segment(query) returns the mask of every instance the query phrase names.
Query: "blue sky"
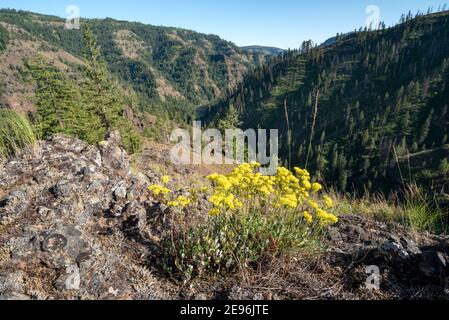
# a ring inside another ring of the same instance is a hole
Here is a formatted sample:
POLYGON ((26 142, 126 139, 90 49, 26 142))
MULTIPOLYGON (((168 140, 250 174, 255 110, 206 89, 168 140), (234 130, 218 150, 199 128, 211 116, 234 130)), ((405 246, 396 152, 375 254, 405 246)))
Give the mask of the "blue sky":
POLYGON ((367 18, 371 15, 366 13, 368 5, 376 5, 379 9, 380 19, 388 25, 396 23, 399 19, 401 14, 409 11, 426 10, 430 5, 436 9, 449 1, 445 0, 261 0, 100 0, 0 0, 0 7, 20 9, 66 17, 65 8, 69 5, 77 5, 80 9, 81 17, 98 18, 110 17, 123 20, 138 21, 151 24, 186 28, 205 33, 216 34, 239 45, 251 45, 255 44, 273 46, 284 48, 296 48, 304 40, 310 39, 320 43, 339 32, 348 32, 365 25, 367 18))

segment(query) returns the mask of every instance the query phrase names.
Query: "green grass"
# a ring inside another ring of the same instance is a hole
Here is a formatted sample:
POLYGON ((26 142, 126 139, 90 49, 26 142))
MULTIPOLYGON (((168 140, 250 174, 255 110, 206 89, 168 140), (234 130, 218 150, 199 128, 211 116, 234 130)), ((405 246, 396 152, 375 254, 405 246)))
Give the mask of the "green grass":
POLYGON ((403 216, 404 223, 412 229, 416 231, 443 232, 444 230, 444 222, 445 212, 438 205, 432 201, 427 201, 423 199, 417 198, 411 198, 406 200, 403 210, 402 216, 403 216))
POLYGON ((22 149, 36 142, 36 136, 34 130, 26 119, 12 111, 0 109, 0 160, 4 160, 18 155, 22 149))

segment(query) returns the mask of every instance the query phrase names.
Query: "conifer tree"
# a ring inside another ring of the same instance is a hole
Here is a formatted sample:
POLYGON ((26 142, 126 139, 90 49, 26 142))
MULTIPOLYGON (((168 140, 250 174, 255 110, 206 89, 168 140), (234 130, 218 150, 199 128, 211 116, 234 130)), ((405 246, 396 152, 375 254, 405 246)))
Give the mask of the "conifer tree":
POLYGON ((223 119, 220 119, 217 124, 217 127, 220 131, 225 132, 225 130, 238 128, 241 124, 241 123, 239 119, 239 114, 236 108, 232 105, 231 104, 226 114, 223 119))
POLYGON ((113 127, 113 123, 118 115, 123 109, 121 98, 118 94, 116 86, 114 82, 109 77, 105 61, 102 56, 95 37, 89 27, 86 26, 83 31, 83 36, 85 47, 84 58, 86 66, 86 79, 82 86, 83 97, 89 106, 91 111, 100 117, 102 126, 108 130, 113 127))
POLYGON ((87 106, 89 111, 100 119, 101 127, 106 131, 113 129, 118 129, 121 135, 123 145, 129 152, 138 152, 142 143, 142 139, 129 119, 123 117, 124 110, 130 102, 125 97, 124 91, 109 74, 106 63, 97 44, 96 39, 89 27, 87 25, 83 31, 83 36, 85 47, 85 51, 84 56, 86 68, 86 78, 82 85, 82 99, 87 106))
POLYGON ((103 136, 105 131, 93 129, 99 125, 99 119, 94 114, 90 114, 86 107, 82 102, 81 95, 75 82, 64 75, 40 54, 36 58, 29 62, 28 66, 32 77, 36 86, 36 94, 37 124, 36 124, 39 135, 43 138, 55 133, 63 133, 77 136, 90 143, 97 143, 103 136))
POLYGON ((0 82, 0 109, 1 107, 5 107, 7 106, 7 102, 5 96, 4 97, 5 91, 5 87, 4 83, 0 82))
POLYGON ((54 133, 62 132, 69 134, 73 134, 76 121, 75 103, 76 93, 73 87, 67 79, 62 76, 55 67, 45 60, 42 55, 39 55, 29 63, 29 67, 31 74, 36 86, 36 104, 38 124, 38 131, 43 138, 54 133))

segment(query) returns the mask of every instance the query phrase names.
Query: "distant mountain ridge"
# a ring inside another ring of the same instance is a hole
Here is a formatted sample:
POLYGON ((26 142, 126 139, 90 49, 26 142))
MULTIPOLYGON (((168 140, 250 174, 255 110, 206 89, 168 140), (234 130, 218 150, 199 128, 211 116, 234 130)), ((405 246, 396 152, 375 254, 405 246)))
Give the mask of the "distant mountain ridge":
MULTIPOLYGON (((178 114, 187 115, 195 106, 208 103, 224 95, 238 84, 246 72, 265 60, 261 54, 244 51, 232 43, 221 39, 217 36, 201 34, 193 31, 176 28, 155 26, 134 22, 120 21, 109 19, 81 19, 81 25, 88 24, 97 38, 103 54, 107 61, 111 73, 119 79, 121 83, 137 93, 141 101, 141 108, 152 112, 157 111, 164 112, 168 109, 176 109, 178 114)), ((65 30, 65 19, 56 17, 28 12, 3 9, 0 12, 0 50, 0 60, 8 65, 2 65, 2 69, 8 69, 10 65, 23 70, 23 60, 29 59, 32 52, 43 51, 63 64, 63 56, 71 61, 70 66, 79 65, 83 55, 82 46, 82 34, 77 30, 65 30), (8 45, 3 44, 4 37, 9 39, 8 45)), ((24 96, 15 89, 20 81, 14 72, 10 72, 8 76, 0 77, 0 82, 5 87, 3 91, 7 95, 3 99, 13 104, 23 101, 24 96)))
POLYGON ((245 46, 239 47, 242 49, 247 52, 252 53, 261 54, 269 56, 277 56, 286 50, 275 47, 265 46, 253 45, 251 46, 245 46))

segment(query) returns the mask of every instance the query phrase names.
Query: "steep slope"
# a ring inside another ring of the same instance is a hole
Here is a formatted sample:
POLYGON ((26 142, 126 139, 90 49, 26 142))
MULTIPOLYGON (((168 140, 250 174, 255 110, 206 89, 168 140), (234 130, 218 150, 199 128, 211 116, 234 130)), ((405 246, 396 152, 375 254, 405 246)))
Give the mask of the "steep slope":
MULTIPOLYGON (((81 24, 89 24, 97 38, 103 54, 107 59, 110 71, 126 85, 138 92, 142 101, 142 108, 148 110, 163 110, 170 106, 185 109, 210 102, 234 88, 248 70, 258 61, 257 54, 247 53, 234 45, 213 35, 204 35, 192 31, 175 28, 158 27, 136 23, 106 19, 104 20, 82 20, 81 24)), ((65 20, 60 18, 13 10, 0 10, 0 22, 24 30, 33 41, 49 44, 54 47, 78 58, 82 56, 82 33, 78 30, 65 30, 65 20)), ((1 39, 4 32, 0 32, 1 39)))
MULTIPOLYGON (((449 59, 449 12, 444 12, 425 16, 410 17, 395 27, 374 31, 354 33, 335 39, 335 43, 325 47, 313 47, 311 43, 304 43, 301 51, 287 52, 251 73, 243 82, 242 86, 227 99, 211 107, 208 121, 225 116, 231 104, 239 111, 244 128, 280 128, 282 137, 281 154, 284 160, 292 159, 291 165, 307 166, 342 189, 381 189, 386 191, 411 180, 418 180, 432 186, 432 179, 447 181, 441 171, 448 156, 447 148, 437 149, 448 143, 449 59), (433 158, 418 156, 421 152, 425 152, 433 158)), ((446 192, 444 184, 438 186, 438 191, 446 192)))
POLYGON ((46 41, 34 38, 30 33, 19 27, 2 22, 0 22, 0 36, 3 34, 8 37, 8 41, 0 55, 0 64, 1 68, 0 77, 0 84, 3 88, 0 91, 0 96, 2 96, 4 101, 3 105, 7 106, 19 112, 24 112, 33 111, 34 107, 31 99, 34 93, 34 87, 26 78, 26 62, 35 58, 40 52, 47 60, 52 61, 55 66, 63 72, 68 74, 73 73, 75 69, 83 65, 83 61, 65 51, 51 45, 46 41))

